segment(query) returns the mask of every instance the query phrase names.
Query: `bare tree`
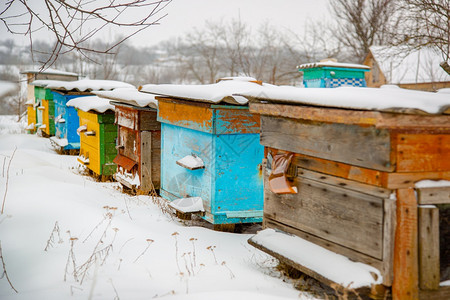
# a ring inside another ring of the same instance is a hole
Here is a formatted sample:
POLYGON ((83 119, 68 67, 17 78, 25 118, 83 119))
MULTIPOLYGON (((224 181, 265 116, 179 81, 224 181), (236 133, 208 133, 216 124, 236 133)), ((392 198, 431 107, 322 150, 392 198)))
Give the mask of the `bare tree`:
POLYGON ((411 50, 418 49, 425 47, 429 47, 434 48, 441 53, 443 61, 442 66, 446 72, 450 74, 450 68, 449 64, 450 56, 450 0, 402 0, 399 4, 398 10, 403 11, 399 16, 402 31, 394 33, 394 43, 397 44, 407 45, 411 50))
POLYGON ((359 62, 362 62, 369 50, 369 47, 373 45, 382 45, 387 43, 389 37, 389 33, 392 27, 397 27, 392 23, 393 17, 396 12, 394 8, 397 0, 332 0, 331 5, 332 11, 338 19, 336 34, 337 39, 346 47, 351 51, 351 55, 359 62))
POLYGON ((130 37, 147 28, 158 23, 164 16, 160 13, 172 0, 100 0, 96 1, 88 0, 42 0, 38 1, 16 0, 7 0, 0 8, 0 20, 11 34, 27 35, 30 41, 32 53, 34 53, 33 42, 39 32, 48 32, 55 40, 51 53, 46 60, 41 62, 45 68, 53 64, 61 54, 76 51, 88 59, 90 53, 112 53, 115 48, 130 37), (91 39, 111 30, 121 27, 129 30, 127 34, 120 40, 106 48, 91 48, 86 42, 91 39))

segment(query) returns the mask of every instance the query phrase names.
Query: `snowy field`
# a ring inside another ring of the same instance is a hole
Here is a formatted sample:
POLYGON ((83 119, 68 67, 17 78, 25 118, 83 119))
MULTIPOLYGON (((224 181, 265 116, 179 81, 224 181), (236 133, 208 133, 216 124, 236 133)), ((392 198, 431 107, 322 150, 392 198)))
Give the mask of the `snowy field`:
POLYGON ((58 155, 53 151, 48 139, 22 133, 25 123, 17 124, 12 117, 0 116, 0 199, 4 205, 4 213, 0 215, 0 239, 2 254, 8 277, 18 293, 11 288, 5 275, 0 280, 0 299, 153 299, 256 299, 314 299, 310 295, 294 289, 292 282, 281 275, 276 269, 277 262, 271 257, 249 245, 246 240, 253 234, 236 234, 217 232, 198 226, 187 226, 180 221, 165 213, 148 196, 131 196, 121 192, 117 183, 100 183, 82 175, 75 157, 58 155))

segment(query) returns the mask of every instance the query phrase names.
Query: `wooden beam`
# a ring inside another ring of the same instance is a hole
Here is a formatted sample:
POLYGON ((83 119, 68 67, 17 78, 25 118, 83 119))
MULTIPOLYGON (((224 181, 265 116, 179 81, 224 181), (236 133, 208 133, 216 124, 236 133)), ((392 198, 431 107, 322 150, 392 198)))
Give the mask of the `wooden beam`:
POLYGON ((437 207, 429 206, 419 206, 418 211, 419 222, 418 231, 419 235, 418 236, 419 240, 418 244, 419 248, 419 285, 421 289, 431 290, 435 290, 439 289, 440 279, 440 262, 439 229, 439 210, 437 207))
POLYGON ((394 247, 396 223, 396 201, 391 199, 384 199, 384 215, 383 228, 384 226, 383 235, 383 266, 381 271, 383 276, 383 284, 387 286, 392 286, 393 278, 394 252, 394 247))
POLYGON ((394 277, 392 289, 392 295, 394 300, 415 299, 419 299, 418 276, 418 260, 417 237, 417 202, 413 187, 406 189, 401 189, 397 190, 397 219, 395 240, 394 253, 394 277))
POLYGON ((418 198, 419 204, 423 205, 430 204, 450 204, 450 187, 437 187, 433 188, 416 188, 416 189, 418 193, 418 198))
POLYGON ((251 113, 274 116, 323 122, 332 123, 348 124, 366 126, 374 126, 377 128, 388 128, 394 130, 399 130, 406 131, 410 130, 419 131, 429 131, 450 132, 450 115, 429 115, 403 114, 384 112, 344 109, 334 108, 318 107, 303 105, 259 103, 254 102, 249 105, 251 113))

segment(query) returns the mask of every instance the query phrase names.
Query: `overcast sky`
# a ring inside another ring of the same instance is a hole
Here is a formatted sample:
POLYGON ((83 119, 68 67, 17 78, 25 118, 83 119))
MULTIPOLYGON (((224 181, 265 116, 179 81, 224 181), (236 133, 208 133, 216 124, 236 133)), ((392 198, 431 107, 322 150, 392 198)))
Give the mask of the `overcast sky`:
MULTIPOLYGON (((243 22, 256 28, 261 24, 268 22, 279 29, 289 30, 301 34, 305 25, 307 20, 319 18, 323 19, 330 15, 327 8, 327 0, 212 0, 173 0, 166 8, 164 12, 168 14, 162 21, 160 25, 153 26, 136 36, 131 40, 133 45, 142 46, 150 46, 162 41, 182 35, 195 27, 202 28, 206 21, 215 21, 240 18, 243 22)), ((14 38, 16 42, 23 44, 28 40, 7 33, 3 24, 0 24, 0 39, 14 38)), ((37 4, 39 0, 35 0, 33 4, 37 4)))

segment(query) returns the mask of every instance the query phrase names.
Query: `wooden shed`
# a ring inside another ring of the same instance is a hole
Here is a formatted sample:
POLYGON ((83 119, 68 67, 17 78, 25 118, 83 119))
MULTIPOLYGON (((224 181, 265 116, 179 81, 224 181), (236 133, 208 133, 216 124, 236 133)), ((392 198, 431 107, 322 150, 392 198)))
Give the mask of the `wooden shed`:
POLYGON ((35 87, 31 84, 36 80, 54 80, 69 81, 78 80, 79 75, 75 73, 62 71, 49 68, 45 70, 26 70, 19 73, 26 76, 27 99, 26 103, 27 107, 28 125, 26 129, 31 133, 33 133, 36 131, 37 117, 37 113, 36 108, 41 105, 41 101, 37 101, 35 97, 35 87))
POLYGON ((96 80, 85 79, 71 82, 57 81, 46 81, 46 88, 52 91, 54 102, 55 136, 50 138, 55 148, 59 150, 75 154, 80 148, 80 136, 76 133, 79 126, 79 117, 74 107, 67 106, 67 102, 74 98, 83 97, 91 95, 96 91, 106 91, 118 88, 132 87, 132 85, 123 82, 106 80, 96 80))
POLYGON ((114 122, 115 117, 114 112, 114 106, 110 104, 108 100, 94 96, 74 98, 68 102, 66 106, 72 106, 76 108, 78 113, 80 126, 78 127, 77 131, 80 136, 80 153, 78 157, 78 162, 85 166, 97 176, 102 176, 102 180, 108 178, 115 173, 117 166, 113 161, 117 153, 116 147, 117 128, 114 122))
POLYGON ((215 84, 205 85, 145 85, 141 91, 160 95, 158 99, 158 119, 161 123, 161 196, 170 201, 170 205, 181 213, 196 213, 219 229, 233 230, 235 223, 262 222, 263 195, 261 169, 261 162, 263 155, 263 148, 259 143, 259 118, 249 113, 246 99, 242 97, 232 97, 233 93, 261 87, 261 83, 251 78, 227 78, 215 84))
POLYGON ((427 91, 435 91, 445 88, 450 88, 450 75, 440 67, 442 61, 442 57, 440 53, 434 49, 428 48, 424 48, 412 51, 407 51, 406 47, 382 46, 371 46, 363 63, 371 67, 371 71, 366 74, 367 87, 379 87, 386 84, 393 85, 397 85, 402 88, 427 91))
POLYGON ((242 93, 251 100, 250 113, 261 115, 261 144, 265 145, 264 198, 264 230, 249 240, 251 244, 311 276, 328 284, 337 284, 344 288, 371 288, 379 293, 381 287, 392 287, 393 299, 447 299, 450 294, 450 287, 440 283, 450 279, 449 247, 450 159, 450 99, 447 95, 398 89, 345 88, 331 89, 304 89, 284 87, 267 87, 257 93, 242 93), (334 268, 322 267, 321 261, 331 264, 334 268), (444 180, 437 184, 423 180, 444 180), (352 277, 344 275, 350 268, 352 277))
POLYGON ((115 122, 118 130, 116 147, 118 150, 117 155, 114 160, 118 167, 113 178, 127 188, 147 194, 155 189, 160 189, 161 141, 161 125, 157 120, 157 109, 158 103, 154 95, 146 93, 142 93, 135 89, 127 88, 129 89, 117 89, 113 91, 107 91, 95 92, 98 96, 111 100, 111 104, 115 106, 115 122))
POLYGON ((326 59, 319 62, 304 64, 297 66, 298 71, 303 72, 303 83, 306 88, 333 88, 343 86, 366 87, 365 74, 366 72, 370 71, 370 67, 361 64, 341 63, 333 59, 326 59))

